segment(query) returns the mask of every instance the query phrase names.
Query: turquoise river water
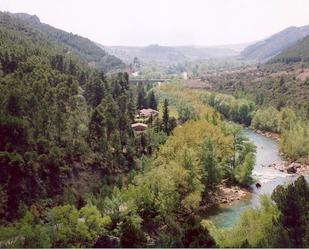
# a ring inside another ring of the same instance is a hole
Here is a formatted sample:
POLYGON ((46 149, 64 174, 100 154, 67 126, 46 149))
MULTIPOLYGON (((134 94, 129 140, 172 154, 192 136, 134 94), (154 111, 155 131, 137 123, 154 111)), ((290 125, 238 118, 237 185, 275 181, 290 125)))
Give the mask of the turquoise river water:
POLYGON ((253 172, 253 177, 263 185, 259 188, 256 188, 255 185, 252 185, 252 195, 248 199, 235 202, 231 206, 227 207, 221 207, 213 209, 208 216, 207 219, 211 220, 216 226, 222 228, 226 228, 232 226, 239 219, 240 215, 246 208, 253 207, 257 207, 259 204, 259 196, 262 194, 271 194, 274 189, 277 185, 290 183, 295 180, 297 176, 281 172, 277 170, 272 167, 267 166, 274 163, 280 163, 283 159, 279 154, 277 142, 271 139, 256 133, 247 129, 243 131, 247 137, 256 145, 256 161, 253 172))

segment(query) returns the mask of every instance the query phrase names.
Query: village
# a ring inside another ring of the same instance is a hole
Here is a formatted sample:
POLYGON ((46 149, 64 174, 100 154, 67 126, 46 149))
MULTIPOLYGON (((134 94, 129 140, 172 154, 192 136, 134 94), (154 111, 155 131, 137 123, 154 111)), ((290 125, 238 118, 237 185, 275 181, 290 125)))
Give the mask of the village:
POLYGON ((158 116, 159 112, 156 110, 149 108, 144 108, 140 110, 139 110, 135 117, 135 121, 137 121, 131 125, 132 129, 137 133, 140 133, 145 131, 148 127, 148 126, 146 123, 153 119, 154 117, 158 116))

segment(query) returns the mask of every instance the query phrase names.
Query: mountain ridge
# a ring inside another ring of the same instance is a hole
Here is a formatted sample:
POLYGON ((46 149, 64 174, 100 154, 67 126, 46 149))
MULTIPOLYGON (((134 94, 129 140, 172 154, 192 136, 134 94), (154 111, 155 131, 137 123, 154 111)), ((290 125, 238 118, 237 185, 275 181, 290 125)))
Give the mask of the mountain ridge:
POLYGON ((282 52, 270 60, 269 63, 281 63, 288 64, 300 62, 307 64, 309 63, 309 35, 304 38, 282 52))
POLYGON ((156 44, 145 46, 104 46, 100 44, 98 45, 115 56, 118 57, 127 63, 133 62, 134 57, 140 58, 139 59, 146 64, 153 63, 168 65, 180 63, 183 63, 187 61, 204 61, 211 58, 218 58, 238 56, 238 52, 230 48, 222 47, 214 47, 193 46, 189 45, 183 46, 164 46, 156 44))
MULTIPOLYGON (((25 13, 20 13, 0 12, 0 24, 5 22, 6 15, 21 21, 24 25, 28 26, 34 30, 35 32, 39 32, 43 35, 49 40, 61 44, 85 60, 91 66, 104 71, 105 72, 109 72, 120 71, 125 68, 125 64, 118 58, 114 56, 109 54, 95 43, 89 39, 76 34, 71 33, 54 27, 50 25, 41 22, 38 16, 25 13)), ((15 28, 12 25, 11 28, 15 28)))
POLYGON ((309 25, 299 27, 291 26, 265 39, 255 43, 245 48, 240 54, 243 59, 255 60, 259 62, 264 62, 274 57, 300 40, 309 35, 309 25))

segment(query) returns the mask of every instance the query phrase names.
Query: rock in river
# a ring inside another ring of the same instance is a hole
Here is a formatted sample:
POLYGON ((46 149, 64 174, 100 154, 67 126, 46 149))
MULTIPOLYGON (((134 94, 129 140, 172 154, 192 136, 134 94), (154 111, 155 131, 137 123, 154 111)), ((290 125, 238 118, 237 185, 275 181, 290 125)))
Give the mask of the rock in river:
POLYGON ((297 167, 296 169, 295 164, 294 166, 293 164, 289 166, 286 171, 287 171, 288 174, 293 174, 297 172, 297 167))

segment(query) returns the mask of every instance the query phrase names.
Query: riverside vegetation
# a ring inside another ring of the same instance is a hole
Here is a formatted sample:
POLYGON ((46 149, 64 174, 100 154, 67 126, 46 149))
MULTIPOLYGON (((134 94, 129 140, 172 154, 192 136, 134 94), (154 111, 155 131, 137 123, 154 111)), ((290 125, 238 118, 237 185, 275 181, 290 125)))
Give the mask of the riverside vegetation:
MULTIPOLYGON (((264 197, 261 209, 246 211, 237 225, 228 231, 217 229, 199 215, 198 208, 211 202, 211 196, 220 185, 248 187, 253 180, 251 175, 255 159, 255 148, 242 133, 241 127, 227 119, 247 125, 254 124, 259 116, 253 101, 230 96, 187 89, 175 82, 156 89, 142 84, 135 86, 131 84, 127 73, 107 75, 100 71, 101 67, 90 67, 82 52, 78 53, 13 16, 1 12, 0 43, 0 164, 1 172, 0 181, 0 247, 172 247, 259 246, 268 247, 281 246, 308 247, 308 185, 303 177, 287 187, 280 186, 273 192, 272 201, 264 197), (148 129, 143 133, 135 133, 131 127, 137 110, 143 107, 158 108, 161 114, 148 120, 148 129)), ((303 127, 304 121, 287 109, 279 114, 277 130, 291 132, 298 127, 303 127), (300 123, 295 129, 291 117, 300 123)), ((292 146, 283 146, 281 150, 297 157, 304 157, 309 154, 306 148, 304 152, 292 146)), ((282 143, 291 143, 287 134, 282 143)))

